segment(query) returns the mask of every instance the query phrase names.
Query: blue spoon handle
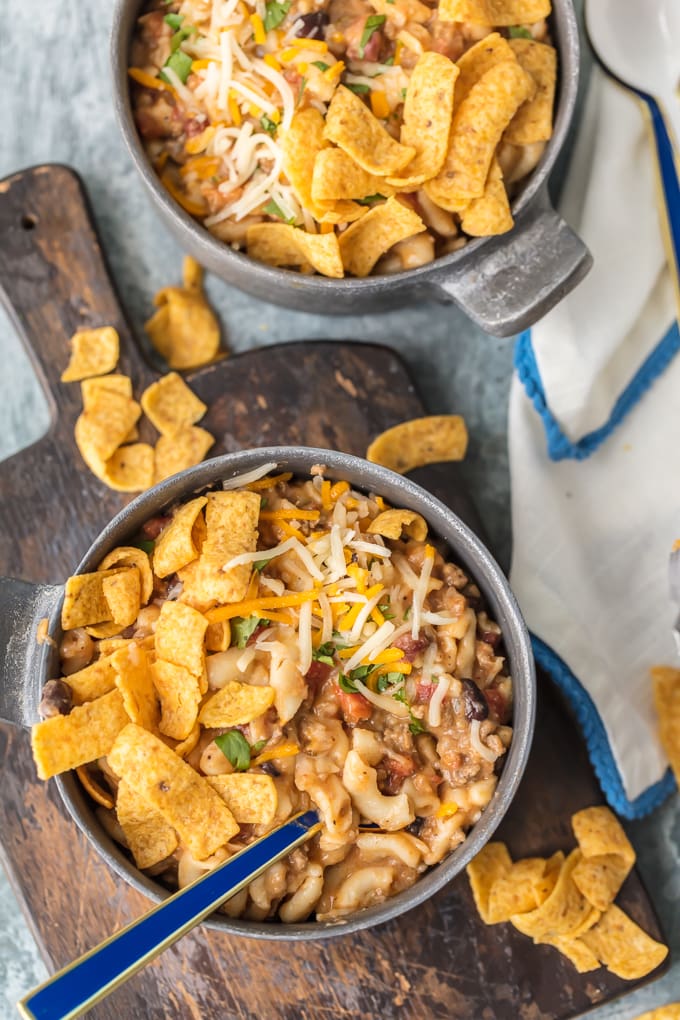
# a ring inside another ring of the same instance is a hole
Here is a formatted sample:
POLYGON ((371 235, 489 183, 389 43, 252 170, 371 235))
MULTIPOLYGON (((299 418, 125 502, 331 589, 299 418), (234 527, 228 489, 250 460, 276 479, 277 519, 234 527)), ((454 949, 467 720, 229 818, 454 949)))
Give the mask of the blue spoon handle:
POLYGON ((34 1020, 65 1020, 77 1016, 103 998, 215 910, 223 901, 237 892, 273 863, 313 836, 319 829, 318 817, 313 810, 292 819, 180 891, 62 970, 19 1002, 18 1008, 22 1016, 34 1020))
MULTIPOLYGON (((675 273, 676 293, 680 294, 680 210, 680 183, 678 172, 680 156, 674 149, 661 108, 653 97, 645 93, 635 90, 637 95, 643 100, 649 110, 656 148, 661 186, 664 194, 670 253, 672 259, 671 268, 675 273)), ((680 319, 680 307, 677 313, 680 319)))

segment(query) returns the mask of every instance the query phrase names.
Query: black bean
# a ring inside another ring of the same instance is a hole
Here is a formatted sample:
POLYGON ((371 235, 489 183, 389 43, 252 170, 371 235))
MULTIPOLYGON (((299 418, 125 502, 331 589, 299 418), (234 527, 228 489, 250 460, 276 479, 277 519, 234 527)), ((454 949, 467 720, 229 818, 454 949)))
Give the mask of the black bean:
POLYGON ((263 772, 273 777, 278 777, 281 773, 277 768, 272 761, 264 762, 260 767, 263 772))
POLYGON ((68 684, 60 679, 52 679, 47 682, 43 688, 41 701, 39 705, 39 713, 44 719, 58 715, 66 715, 70 712, 72 705, 72 690, 68 684))
POLYGON ((417 816, 411 824, 407 826, 405 831, 417 837, 418 837, 421 831, 425 821, 425 819, 417 816))
POLYGON ((507 759, 507 753, 500 754, 496 759, 494 763, 494 774, 499 777, 502 773, 507 759))
POLYGON ((303 22, 297 31, 297 36, 306 38, 323 39, 325 27, 329 24, 329 18, 325 11, 318 11, 300 16, 297 20, 303 22))
POLYGON ((465 716, 468 721, 475 720, 483 720, 488 717, 489 711, 487 702, 476 683, 472 680, 463 678, 462 682, 464 701, 464 708, 465 716))

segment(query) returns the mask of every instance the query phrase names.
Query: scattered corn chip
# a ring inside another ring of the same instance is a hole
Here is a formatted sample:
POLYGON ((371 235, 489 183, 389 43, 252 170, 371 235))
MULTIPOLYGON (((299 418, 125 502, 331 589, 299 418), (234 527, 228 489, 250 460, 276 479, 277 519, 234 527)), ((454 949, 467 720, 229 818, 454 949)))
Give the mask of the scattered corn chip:
POLYGON ((636 1020, 680 1020, 680 1003, 672 1003, 658 1008, 640 1015, 636 1020))
POLYGON ((183 666, 178 666, 170 662, 159 659, 151 667, 153 681, 161 702, 161 717, 159 725, 160 732, 176 740, 183 741, 187 739, 195 728, 202 695, 198 678, 183 666))
POLYGON ((117 570, 107 570, 94 573, 74 575, 67 580, 61 618, 63 630, 92 625, 111 620, 112 615, 105 596, 103 587, 105 579, 116 574, 117 570))
POLYGON ((367 530, 371 534, 379 534, 385 537, 396 540, 400 539, 403 532, 409 537, 421 542, 426 539, 428 530, 427 523, 421 515, 413 511, 394 509, 389 509, 381 513, 372 521, 367 530))
POLYGON ((87 464, 87 459, 81 443, 100 461, 107 461, 126 439, 141 414, 141 408, 135 401, 112 390, 101 388, 94 388, 88 399, 88 410, 82 413, 76 423, 76 441, 87 464))
POLYGON ((326 144, 323 137, 324 119, 321 112, 311 107, 296 112, 287 131, 281 133, 280 144, 283 154, 284 171, 303 207, 313 210, 312 183, 316 157, 326 144))
POLYGON ((208 777, 208 782, 224 800, 239 824, 270 825, 274 819, 278 804, 278 795, 273 779, 268 775, 237 773, 208 777))
POLYGON ((448 150, 444 165, 438 176, 425 184, 425 191, 434 203, 450 211, 460 211, 473 199, 483 194, 491 163, 501 136, 519 107, 533 93, 534 82, 518 64, 507 61, 496 65, 484 74, 457 109, 453 118, 448 150))
POLYGON ((585 973, 600 968, 600 962, 593 952, 579 939, 560 937, 546 937, 540 940, 533 940, 538 944, 545 944, 555 948, 571 961, 578 973, 585 973))
POLYGON ((425 224, 412 208, 401 203, 398 199, 391 197, 385 203, 375 206, 359 220, 346 229, 340 237, 339 246, 345 269, 357 277, 364 277, 368 275, 379 258, 395 244, 404 239, 420 233, 426 229, 425 224))
POLYGON ((238 826, 223 800, 197 772, 159 739, 141 727, 130 723, 119 734, 108 756, 111 768, 145 800, 161 813, 167 824, 176 830, 180 841, 198 861, 213 854, 236 834, 238 826))
POLYGON ((498 160, 494 156, 482 196, 471 201, 461 212, 461 228, 471 236, 490 236, 502 234, 510 230, 514 225, 507 194, 498 160))
POLYGON ((368 210, 368 206, 352 201, 344 200, 339 200, 332 202, 318 202, 315 211, 315 216, 320 223, 326 224, 351 223, 365 215, 368 210))
POLYGON ((537 908, 547 896, 541 898, 538 891, 543 880, 547 862, 542 858, 526 858, 512 864, 509 871, 496 879, 489 892, 488 903, 488 923, 492 924, 508 921, 514 914, 528 912, 537 908))
POLYGON ((343 277, 344 272, 336 233, 311 234, 292 226, 279 223, 260 223, 249 227, 247 233, 247 246, 248 254, 259 261, 276 266, 289 266, 312 267, 323 275, 335 278, 343 277))
POLYGON ((127 843, 139 869, 149 868, 169 857, 177 849, 178 841, 175 831, 165 820, 162 814, 154 808, 123 779, 119 784, 116 803, 116 813, 127 843))
POLYGON ((133 546, 121 546, 115 548, 103 559, 98 568, 99 571, 117 568, 134 567, 138 569, 141 585, 141 603, 146 604, 149 600, 153 590, 153 575, 148 554, 143 549, 133 546))
POLYGON ((629 865, 629 869, 634 865, 636 857, 635 852, 618 820, 611 810, 605 806, 597 806, 581 810, 572 816, 572 826, 584 858, 597 857, 604 854, 617 854, 629 865))
POLYGON ((516 145, 526 145, 548 140, 552 137, 553 123, 553 110, 557 72, 557 54, 554 47, 526 39, 510 39, 510 45, 520 65, 535 80, 537 87, 536 94, 521 105, 504 133, 504 140, 516 145))
POLYGON ((396 426, 384 432, 373 441, 368 448, 366 456, 369 461, 380 464, 398 473, 404 474, 418 467, 437 462, 462 460, 466 453, 468 437, 464 419, 454 414, 413 419, 396 426))
POLYGON ((257 530, 260 507, 260 496, 255 492, 217 492, 208 494, 206 509, 206 523, 207 533, 199 558, 180 570, 179 575, 184 584, 182 599, 198 608, 206 607, 216 602, 224 604, 242 601, 246 594, 251 572, 248 564, 236 565, 225 571, 224 565, 239 554, 256 551, 257 530))
POLYGON ((415 148, 397 143, 358 96, 344 86, 339 86, 335 91, 327 112, 324 137, 341 147, 367 172, 381 176, 395 175, 415 157, 415 148))
POLYGON ((114 370, 119 359, 119 335, 113 327, 101 327, 96 329, 79 331, 70 339, 71 353, 69 364, 60 377, 62 382, 78 381, 93 376, 99 376, 114 370))
POLYGON ((314 204, 318 206, 325 202, 334 202, 338 200, 362 199, 380 192, 384 198, 394 193, 394 188, 390 187, 384 179, 369 173, 361 167, 342 149, 330 147, 320 150, 314 163, 311 187, 314 204))
POLYGON ((203 705, 199 714, 199 720, 205 727, 214 728, 243 725, 259 717, 274 703, 275 695, 274 689, 269 686, 258 686, 229 681, 226 685, 209 698, 203 705))
POLYGON ((87 702, 93 701, 114 689, 116 673, 112 663, 112 655, 104 655, 90 665, 64 678, 72 691, 73 704, 77 706, 87 702))
POLYGON ((81 382, 81 391, 84 411, 88 411, 91 405, 92 400, 97 391, 102 389, 109 390, 129 399, 133 398, 132 380, 128 376, 121 374, 110 374, 86 379, 81 382))
POLYGON ((572 878, 579 889, 589 902, 601 912, 605 911, 614 900, 630 871, 631 867, 619 854, 604 854, 582 859, 574 870, 572 878))
POLYGON ((512 860, 505 844, 500 842, 486 844, 468 865, 466 869, 476 907, 483 921, 487 924, 491 923, 489 919, 489 899, 491 890, 495 882, 510 872, 512 865, 512 860))
POLYGON ((215 623, 210 623, 206 632, 206 650, 214 652, 225 651, 230 647, 231 641, 231 628, 228 620, 215 623))
POLYGON ((127 567, 107 575, 103 582, 102 589, 110 611, 110 615, 121 630, 126 628, 134 623, 138 615, 141 605, 141 589, 139 572, 136 567, 127 567))
POLYGON ((136 443, 129 445, 124 445, 117 449, 105 464, 103 481, 112 489, 123 492, 142 492, 153 485, 154 473, 154 450, 148 443, 136 443))
POLYGON ((202 428, 194 426, 182 429, 172 435, 162 435, 157 442, 154 453, 154 481, 157 483, 175 474, 201 462, 215 441, 213 436, 202 428))
POLYGON ((31 734, 33 756, 36 763, 39 777, 44 780, 108 755, 119 733, 129 722, 120 691, 115 690, 71 710, 70 714, 53 716, 34 725, 31 734))
POLYGON ((148 652, 133 644, 117 650, 112 654, 111 659, 116 675, 116 685, 123 698, 124 707, 130 720, 151 731, 155 731, 159 721, 159 706, 150 669, 148 652))
POLYGON ((491 68, 505 62, 517 63, 517 58, 507 39, 502 36, 497 32, 493 32, 476 43, 459 58, 457 65, 460 73, 455 85, 454 107, 458 108, 469 93, 471 89, 491 68))
POLYGON ((202 676, 205 665, 204 637, 208 622, 202 614, 184 603, 169 601, 164 601, 156 624, 155 637, 155 645, 157 657, 175 665, 183 667, 196 677, 202 676))
POLYGON ((189 734, 184 740, 177 743, 173 748, 174 752, 181 757, 186 758, 197 745, 201 734, 201 729, 200 725, 197 721, 189 734))
POLYGON ((388 183, 400 190, 409 191, 436 176, 440 172, 447 154, 454 99, 454 87, 460 70, 448 57, 433 51, 425 51, 419 58, 409 80, 404 107, 400 138, 401 144, 413 148, 416 154, 411 162, 403 169, 398 177, 388 177, 388 183))
POLYGON ((185 289, 191 291, 202 292, 203 288, 203 269, 197 261, 192 256, 185 256, 183 260, 182 274, 183 278, 183 285, 185 289))
POLYGON ((663 666, 656 666, 651 671, 653 686, 654 702, 657 714, 661 744, 670 763, 679 785, 680 785, 680 670, 663 666))
POLYGON ((510 920, 519 931, 541 941, 547 937, 563 936, 568 937, 582 924, 593 908, 573 882, 572 873, 575 867, 582 858, 581 850, 573 850, 562 866, 555 887, 545 901, 533 911, 513 915, 510 920))
POLYGON ((141 405, 146 415, 162 435, 172 436, 197 422, 207 412, 207 407, 189 388, 178 373, 171 372, 149 386, 141 396, 141 405))
POLYGON ((207 503, 207 498, 202 496, 181 505, 176 509, 170 522, 164 529, 155 544, 153 555, 153 569, 159 577, 164 578, 177 571, 196 558, 200 552, 194 542, 194 530, 197 518, 207 503))
POLYGON ((153 301, 158 307, 156 313, 146 322, 144 327, 154 346, 166 361, 171 369, 192 369, 208 363, 216 357, 219 351, 220 339, 219 323, 200 288, 167 287, 157 293, 153 301))
POLYGON ((551 0, 441 0, 438 11, 440 21, 449 21, 468 22, 476 25, 507 26, 533 24, 547 17, 551 11, 551 0))
POLYGON ((624 979, 631 980, 639 979, 657 968, 667 956, 668 948, 654 940, 617 906, 611 904, 599 921, 592 929, 581 936, 580 940, 611 972, 624 979))

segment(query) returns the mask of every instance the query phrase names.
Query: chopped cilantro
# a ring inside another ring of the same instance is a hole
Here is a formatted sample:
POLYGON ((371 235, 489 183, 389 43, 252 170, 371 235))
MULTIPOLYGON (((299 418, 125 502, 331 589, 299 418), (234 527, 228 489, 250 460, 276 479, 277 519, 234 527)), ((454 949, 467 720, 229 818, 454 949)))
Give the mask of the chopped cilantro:
POLYGON ((278 219, 288 224, 293 224, 295 221, 295 217, 287 218, 285 214, 274 200, 272 198, 263 208, 263 212, 278 219))
POLYGON ((251 749, 241 730, 233 729, 215 737, 215 743, 232 765, 238 771, 245 771, 249 768, 251 759, 251 749))
POLYGON ((137 541, 132 543, 135 547, 140 549, 149 554, 153 552, 155 545, 154 541, 145 539, 141 539, 137 541))
POLYGON ((261 500, 260 504, 260 508, 263 509, 268 505, 268 501, 267 497, 262 497, 261 500))
POLYGON ((533 38, 531 32, 527 28, 520 26, 509 26, 508 33, 510 38, 522 38, 531 39, 533 38))
POLYGON ((360 666, 351 671, 350 675, 351 681, 359 680, 363 682, 376 667, 374 664, 360 666))
MULTIPOLYGON (((178 49, 170 55, 164 66, 167 67, 175 73, 183 84, 186 83, 188 77, 191 70, 192 59, 189 55, 178 49)), ((169 84, 173 84, 161 69, 159 77, 169 84)))
MULTIPOLYGON (((384 65, 389 66, 393 66, 394 64, 394 56, 387 58, 383 63, 384 65)), ((395 2, 395 0, 387 0, 387 2, 395 2)))
MULTIPOLYGON (((392 695, 394 699, 404 704, 408 704, 405 692, 403 687, 392 695)), ((401 673, 400 676, 401 679, 401 673)))
POLYGON ((253 744, 250 748, 251 756, 255 756, 261 752, 267 743, 267 739, 262 739, 253 744))
POLYGON ((255 614, 246 618, 240 617, 234 617, 231 621, 231 631, 232 641, 235 641, 238 648, 245 648, 248 641, 260 624, 268 625, 269 621, 262 619, 255 614))
POLYGON ((340 671, 338 678, 338 683, 341 689, 346 693, 357 693, 356 687, 350 677, 340 671))
POLYGON ((270 0, 265 6, 264 29, 268 32, 278 27, 284 20, 291 6, 291 0, 287 0, 283 3, 280 3, 275 0, 270 0))
POLYGON ((386 197, 382 195, 376 192, 376 194, 365 197, 361 199, 356 199, 357 203, 361 205, 365 205, 369 206, 379 201, 383 201, 386 197))
POLYGON ((308 80, 304 77, 302 77, 300 84, 298 93, 296 101, 296 106, 298 106, 300 102, 308 80))
POLYGON ((345 87, 356 94, 360 95, 364 94, 368 94, 370 91, 370 87, 364 84, 360 84, 345 82, 345 87))
POLYGON ((333 656, 336 647, 332 641, 330 641, 321 645, 315 650, 313 651, 312 656, 315 661, 319 661, 328 665, 333 666, 334 664, 333 656))
POLYGON ((408 620, 410 616, 412 607, 410 604, 409 606, 407 606, 404 612, 403 617, 404 621, 408 620))
POLYGON ((278 125, 273 121, 266 115, 263 115, 260 119, 260 123, 262 127, 271 137, 275 137, 276 135, 278 125))
POLYGON ((395 618, 395 614, 392 610, 389 595, 386 601, 378 604, 378 609, 385 619, 386 620, 390 620, 395 618))
POLYGON ((402 101, 405 101, 407 93, 407 89, 403 87, 400 91, 402 101))
POLYGON ((383 25, 386 20, 386 15, 371 15, 366 20, 363 31, 361 36, 358 54, 360 59, 364 59, 365 48, 372 36, 379 27, 383 25))
POLYGON ((311 63, 321 71, 324 72, 329 69, 329 65, 322 61, 314 61, 311 63))
MULTIPOLYGON (((396 672, 388 672, 380 676, 377 683, 378 691, 383 692, 394 684, 400 682, 403 678, 403 674, 396 672)), ((405 701, 405 697, 400 698, 397 696, 403 692, 397 691, 394 696, 397 700, 401 700, 405 701)))
POLYGON ((270 559, 263 559, 258 561, 255 561, 253 565, 255 570, 259 573, 268 565, 270 559))
POLYGON ((175 13, 170 13, 165 15, 163 20, 175 31, 180 28, 181 24, 184 19, 183 15, 175 13))
POLYGON ((421 720, 412 713, 411 714, 411 720, 409 726, 410 732, 415 735, 422 733, 427 732, 426 728, 423 724, 421 720))

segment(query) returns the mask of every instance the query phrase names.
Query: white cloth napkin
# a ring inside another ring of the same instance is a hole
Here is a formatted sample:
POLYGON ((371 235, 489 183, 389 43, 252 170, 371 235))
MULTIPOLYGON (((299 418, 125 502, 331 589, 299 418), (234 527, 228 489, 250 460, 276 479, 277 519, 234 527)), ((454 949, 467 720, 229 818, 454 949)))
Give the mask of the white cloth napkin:
POLYGON ((556 652, 589 693, 602 720, 628 802, 632 802, 661 779, 668 765, 658 743, 648 670, 651 665, 677 659, 671 628, 676 613, 668 597, 668 558, 673 541, 680 536, 680 357, 674 357, 658 377, 646 361, 668 332, 678 314, 657 211, 655 165, 644 116, 637 101, 595 68, 560 212, 590 246, 596 265, 583 283, 531 331, 536 370, 527 391, 516 376, 512 385, 509 428, 513 529, 512 584, 530 629, 556 652), (615 428, 611 418, 621 395, 634 380, 639 398, 615 428), (564 460, 554 461, 549 454, 546 429, 553 435, 560 430, 564 460), (599 428, 607 438, 588 456, 588 443, 568 448, 599 428))

